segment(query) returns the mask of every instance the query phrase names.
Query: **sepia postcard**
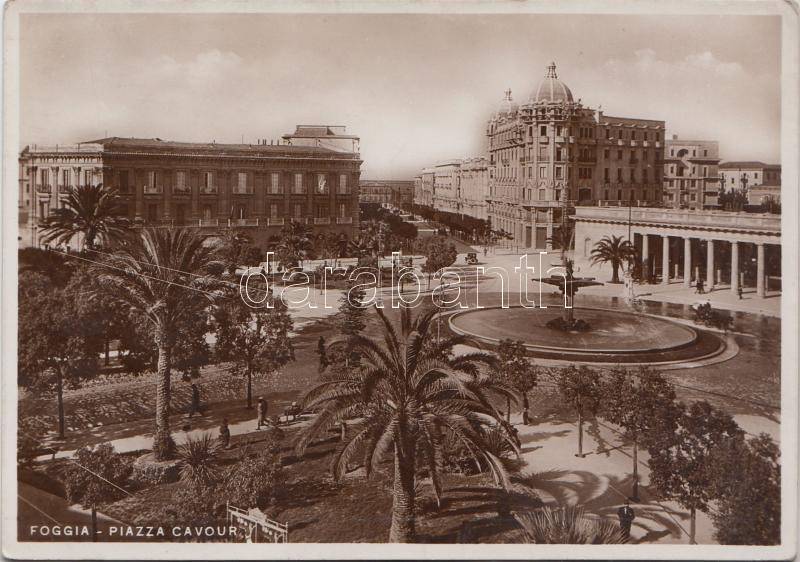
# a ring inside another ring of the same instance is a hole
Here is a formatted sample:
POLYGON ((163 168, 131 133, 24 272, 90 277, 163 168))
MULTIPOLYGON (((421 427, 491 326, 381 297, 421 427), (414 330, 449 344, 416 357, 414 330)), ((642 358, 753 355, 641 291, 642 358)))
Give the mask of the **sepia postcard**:
POLYGON ((798 531, 798 113, 800 5, 794 0, 590 1, 402 1, 10 0, 3 11, 2 553, 9 559, 502 559, 787 560, 796 557, 798 531))

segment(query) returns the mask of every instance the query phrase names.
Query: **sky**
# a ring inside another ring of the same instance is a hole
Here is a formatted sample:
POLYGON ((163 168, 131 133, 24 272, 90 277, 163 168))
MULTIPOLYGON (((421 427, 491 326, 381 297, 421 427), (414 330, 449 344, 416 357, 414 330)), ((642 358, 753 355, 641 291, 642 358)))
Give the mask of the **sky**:
POLYGON ((780 162, 780 18, 765 16, 472 15, 80 14, 23 14, 21 19, 20 68, 20 142, 24 144, 65 144, 111 136, 159 138, 180 141, 255 142, 292 132, 297 124, 343 125, 360 137, 363 179, 409 179, 437 160, 484 155, 486 123, 510 87, 516 102, 524 103, 535 90, 553 60, 559 77, 588 108, 601 106, 606 115, 666 120, 667 135, 678 134, 679 138, 718 140, 722 159, 780 162))

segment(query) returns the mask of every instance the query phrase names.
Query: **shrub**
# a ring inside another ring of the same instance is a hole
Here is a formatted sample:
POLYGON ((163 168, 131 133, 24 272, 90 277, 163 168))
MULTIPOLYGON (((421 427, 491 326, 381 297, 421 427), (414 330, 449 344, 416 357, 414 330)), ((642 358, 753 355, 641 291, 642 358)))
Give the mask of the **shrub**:
POLYGON ((178 447, 178 457, 182 464, 180 475, 181 481, 196 487, 207 487, 217 482, 219 477, 219 472, 216 466, 217 443, 210 433, 205 432, 196 440, 187 434, 185 442, 178 447))
POLYGON ((539 544, 620 544, 629 542, 623 532, 616 523, 602 519, 591 519, 586 516, 582 507, 570 506, 555 508, 546 506, 533 511, 514 514, 515 518, 522 528, 525 542, 539 544))
POLYGON ((273 501, 276 490, 284 481, 284 475, 281 467, 280 448, 278 439, 268 437, 267 445, 255 455, 250 455, 246 449, 243 454, 242 459, 227 471, 225 486, 225 496, 231 504, 244 509, 256 507, 263 509, 273 501))

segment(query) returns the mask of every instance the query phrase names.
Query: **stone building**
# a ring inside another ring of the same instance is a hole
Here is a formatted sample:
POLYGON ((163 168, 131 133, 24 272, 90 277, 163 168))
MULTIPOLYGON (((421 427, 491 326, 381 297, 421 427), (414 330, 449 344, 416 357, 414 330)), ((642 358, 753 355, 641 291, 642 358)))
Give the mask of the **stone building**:
POLYGON ((452 212, 459 212, 460 203, 459 200, 459 179, 461 160, 455 159, 436 163, 433 167, 433 177, 434 181, 432 198, 433 200, 433 207, 438 210, 452 212))
POLYGON ((426 168, 422 170, 420 178, 420 197, 415 199, 415 204, 433 207, 434 180, 434 168, 426 168))
POLYGON ((516 104, 509 89, 498 110, 487 124, 489 181, 488 190, 489 207, 487 216, 495 229, 502 229, 512 234, 519 248, 546 249, 554 227, 561 224, 562 205, 571 210, 575 204, 653 206, 661 205, 664 150, 664 121, 606 116, 602 111, 586 108, 558 78, 555 64, 551 63, 544 78, 525 104, 516 104))
POLYGON ((781 183, 781 166, 768 164, 757 161, 729 161, 719 165, 721 179, 726 191, 746 189, 749 204, 754 205, 762 204, 768 197, 779 203, 780 199, 781 183))
POLYGON ((389 207, 402 208, 409 205, 413 202, 415 185, 414 181, 396 180, 360 180, 360 192, 359 199, 361 203, 377 203, 389 207))
POLYGON ((605 236, 617 236, 633 240, 641 265, 643 277, 653 283, 669 284, 674 283, 689 287, 702 278, 706 290, 728 290, 736 294, 740 287, 762 298, 769 291, 781 291, 781 216, 777 214, 658 208, 577 207, 574 217, 576 226, 574 259, 581 276, 594 276, 606 283, 611 277, 610 264, 591 264, 591 252, 595 244, 605 236))
POLYGON ((232 144, 175 142, 153 139, 111 137, 70 146, 26 146, 19 155, 20 244, 37 245, 39 241, 38 224, 54 209, 62 205, 70 188, 78 185, 101 184, 117 188, 121 198, 119 212, 138 225, 193 227, 207 235, 215 235, 227 228, 243 229, 262 246, 290 220, 301 221, 311 226, 317 234, 332 231, 350 238, 358 231, 358 200, 361 159, 359 153, 343 148, 357 149, 359 140, 327 127, 305 128, 301 139, 290 134, 289 144, 232 144))
POLYGON ((666 141, 664 171, 664 206, 682 209, 695 209, 714 208, 718 206, 717 198, 720 186, 719 165, 719 147, 717 141, 679 139, 675 134, 666 141))
POLYGON ((487 202, 489 170, 487 159, 483 157, 464 159, 460 165, 458 198, 459 212, 477 218, 486 220, 487 216, 487 202))

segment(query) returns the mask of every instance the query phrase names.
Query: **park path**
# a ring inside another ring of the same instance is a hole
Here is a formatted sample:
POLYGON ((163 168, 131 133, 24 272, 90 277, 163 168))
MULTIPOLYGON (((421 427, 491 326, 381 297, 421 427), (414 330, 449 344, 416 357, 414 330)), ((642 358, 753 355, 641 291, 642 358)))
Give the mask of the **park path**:
MULTIPOLYGON (((521 443, 522 459, 527 463, 522 472, 534 475, 534 485, 543 502, 564 505, 583 505, 587 512, 617 522, 617 510, 631 493, 632 479, 632 456, 630 446, 617 429, 603 422, 591 422, 584 424, 584 458, 577 457, 577 427, 574 421, 560 416, 552 416, 535 425, 522 426, 520 416, 512 416, 512 422, 518 430, 521 443)), ((632 504, 636 517, 631 530, 632 543, 688 544, 689 512, 675 501, 659 501, 648 487, 649 472, 647 451, 639 450, 640 502, 632 504)), ((779 443, 779 424, 768 422, 756 416, 735 416, 736 421, 749 433, 767 432, 779 443)), ((713 539, 714 526, 709 515, 698 511, 696 539, 698 544, 717 544, 713 539)))

